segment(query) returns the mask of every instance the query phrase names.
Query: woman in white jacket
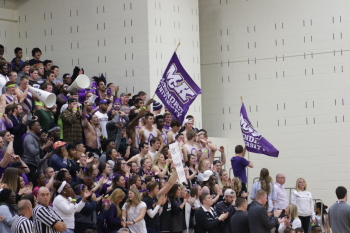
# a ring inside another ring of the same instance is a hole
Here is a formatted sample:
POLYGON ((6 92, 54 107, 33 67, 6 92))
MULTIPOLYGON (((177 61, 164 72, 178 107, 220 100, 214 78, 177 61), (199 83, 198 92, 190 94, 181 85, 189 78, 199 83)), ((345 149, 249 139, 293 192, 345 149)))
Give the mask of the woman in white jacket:
POLYGON ((65 181, 61 182, 62 181, 58 181, 54 183, 54 187, 57 191, 57 195, 53 202, 53 208, 60 216, 64 221, 66 223, 67 229, 64 233, 74 233, 75 220, 74 216, 75 212, 80 212, 83 207, 85 206, 86 200, 92 194, 91 191, 86 191, 83 196, 81 201, 77 204, 76 203, 76 195, 72 188, 71 188, 70 184, 65 181))
POLYGON ((314 204, 313 203, 312 195, 310 192, 306 191, 307 187, 307 186, 306 182, 304 178, 298 178, 296 182, 296 186, 292 193, 291 194, 291 203, 296 205, 298 209, 298 215, 301 221, 304 232, 308 232, 310 221, 315 222, 314 204))
POLYGON ((283 233, 284 231, 287 227, 295 229, 297 228, 301 228, 302 226, 301 221, 298 216, 298 209, 296 205, 292 204, 291 204, 286 207, 285 212, 286 217, 284 222, 282 222, 279 226, 279 230, 278 228, 279 233, 283 233))

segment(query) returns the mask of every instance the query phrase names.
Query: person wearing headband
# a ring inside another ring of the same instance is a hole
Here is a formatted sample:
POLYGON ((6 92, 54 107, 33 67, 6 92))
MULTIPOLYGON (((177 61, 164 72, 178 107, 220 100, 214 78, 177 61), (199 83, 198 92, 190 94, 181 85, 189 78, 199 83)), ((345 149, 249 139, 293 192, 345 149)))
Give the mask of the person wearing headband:
POLYGON ((12 81, 8 81, 5 86, 6 90, 6 92, 1 95, 0 98, 0 103, 2 106, 6 106, 10 104, 18 104, 18 100, 16 94, 15 96, 16 82, 12 81))
POLYGON ((65 181, 61 182, 62 181, 58 181, 54 183, 54 187, 57 191, 57 195, 54 199, 53 204, 53 209, 59 214, 66 224, 67 226, 67 230, 71 230, 71 232, 74 232, 75 224, 75 216, 74 216, 76 212, 80 212, 85 205, 87 198, 91 196, 93 192, 89 191, 85 191, 82 197, 82 199, 77 205, 76 195, 70 184, 65 181))

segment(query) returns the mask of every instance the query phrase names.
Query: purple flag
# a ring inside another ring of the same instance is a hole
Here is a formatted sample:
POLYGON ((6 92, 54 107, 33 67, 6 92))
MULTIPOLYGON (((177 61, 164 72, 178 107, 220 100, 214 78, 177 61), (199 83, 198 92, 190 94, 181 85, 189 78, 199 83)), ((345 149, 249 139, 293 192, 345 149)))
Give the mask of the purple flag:
POLYGON ((241 130, 243 135, 243 139, 245 143, 246 149, 250 152, 254 153, 263 154, 274 157, 278 157, 279 151, 260 134, 255 130, 250 121, 248 118, 246 110, 244 105, 242 102, 242 105, 240 115, 240 122, 241 130))
POLYGON ((191 78, 182 66, 175 52, 172 57, 156 90, 156 94, 167 108, 179 121, 182 125, 184 118, 187 113, 190 106, 197 96, 199 94, 201 94, 201 90, 191 78))

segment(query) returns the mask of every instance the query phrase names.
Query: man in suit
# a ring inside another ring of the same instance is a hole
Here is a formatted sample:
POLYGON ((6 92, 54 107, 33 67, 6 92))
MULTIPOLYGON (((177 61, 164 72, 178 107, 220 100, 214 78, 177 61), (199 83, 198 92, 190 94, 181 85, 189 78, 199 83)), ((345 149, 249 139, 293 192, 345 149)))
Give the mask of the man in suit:
POLYGON ((14 143, 14 150, 15 154, 20 156, 21 158, 23 154, 22 149, 22 143, 21 138, 26 131, 26 125, 27 115, 25 115, 22 119, 21 114, 23 113, 23 109, 21 105, 15 104, 13 106, 13 111, 11 115, 9 115, 9 119, 13 122, 13 127, 9 129, 10 133, 14 135, 15 136, 14 143))
POLYGON ((223 213, 218 217, 214 209, 210 207, 214 204, 212 202, 212 198, 209 193, 204 193, 200 195, 199 199, 202 204, 202 207, 198 208, 195 213, 195 219, 196 223, 195 230, 196 233, 220 233, 220 227, 219 225, 227 218, 228 214, 228 211, 227 213, 223 213))
POLYGON ((233 233, 250 233, 249 224, 248 218, 247 209, 248 204, 246 199, 239 197, 241 198, 237 198, 235 202, 236 208, 237 208, 234 214, 231 218, 230 221, 231 225, 231 229, 233 233))
POLYGON ((259 190, 256 194, 255 199, 251 204, 249 209, 248 212, 248 216, 250 232, 259 233, 271 233, 271 230, 278 224, 282 223, 284 219, 278 219, 278 217, 281 214, 282 210, 276 210, 273 217, 269 217, 267 213, 267 211, 264 207, 267 202, 267 193, 263 190, 259 190))

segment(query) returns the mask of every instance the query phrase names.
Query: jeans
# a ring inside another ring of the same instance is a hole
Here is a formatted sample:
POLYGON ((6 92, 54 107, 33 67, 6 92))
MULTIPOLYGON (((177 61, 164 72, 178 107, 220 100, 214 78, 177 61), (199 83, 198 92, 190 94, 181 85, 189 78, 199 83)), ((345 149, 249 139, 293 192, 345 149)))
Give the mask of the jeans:
POLYGON ((159 230, 152 228, 147 228, 147 233, 160 233, 160 230, 159 230))
POLYGON ((74 233, 74 229, 67 229, 66 231, 60 232, 63 233, 74 233))

